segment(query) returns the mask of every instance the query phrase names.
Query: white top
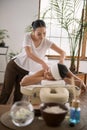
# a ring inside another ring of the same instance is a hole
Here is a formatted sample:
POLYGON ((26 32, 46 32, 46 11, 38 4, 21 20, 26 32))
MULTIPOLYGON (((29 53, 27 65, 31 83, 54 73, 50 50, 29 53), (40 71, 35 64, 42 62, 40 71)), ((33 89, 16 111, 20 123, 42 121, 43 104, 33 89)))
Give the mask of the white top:
POLYGON ((23 42, 23 47, 22 45, 23 48, 21 53, 17 55, 15 60, 14 60, 16 64, 25 70, 33 72, 40 70, 42 67, 41 65, 34 61, 30 58, 28 57, 24 48, 27 46, 30 46, 31 47, 34 54, 40 58, 44 60, 46 52, 51 46, 53 43, 45 38, 46 39, 43 39, 40 45, 36 48, 34 44, 30 34, 26 34, 23 42))

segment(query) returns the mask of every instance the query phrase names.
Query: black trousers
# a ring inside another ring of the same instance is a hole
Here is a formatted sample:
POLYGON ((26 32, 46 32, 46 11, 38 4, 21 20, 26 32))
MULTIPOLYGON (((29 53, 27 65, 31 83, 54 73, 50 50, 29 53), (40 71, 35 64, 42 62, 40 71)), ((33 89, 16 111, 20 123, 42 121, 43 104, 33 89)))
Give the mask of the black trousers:
POLYGON ((14 94, 13 103, 17 101, 20 101, 22 98, 22 93, 20 91, 20 82, 23 77, 29 73, 29 72, 19 67, 14 61, 15 60, 12 60, 8 62, 5 73, 3 86, 2 89, 0 97, 0 104, 6 104, 12 92, 12 91, 14 87, 14 94))

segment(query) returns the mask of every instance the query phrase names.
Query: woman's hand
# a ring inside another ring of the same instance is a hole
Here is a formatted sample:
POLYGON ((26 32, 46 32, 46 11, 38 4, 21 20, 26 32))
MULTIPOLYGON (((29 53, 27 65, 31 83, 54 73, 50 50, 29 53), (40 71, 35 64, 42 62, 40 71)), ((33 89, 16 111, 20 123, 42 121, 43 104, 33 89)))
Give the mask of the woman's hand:
POLYGON ((42 67, 45 71, 48 71, 49 67, 43 60, 42 67))
POLYGON ((54 80, 54 79, 50 71, 48 70, 49 71, 45 71, 44 74, 44 78, 48 80, 54 80))

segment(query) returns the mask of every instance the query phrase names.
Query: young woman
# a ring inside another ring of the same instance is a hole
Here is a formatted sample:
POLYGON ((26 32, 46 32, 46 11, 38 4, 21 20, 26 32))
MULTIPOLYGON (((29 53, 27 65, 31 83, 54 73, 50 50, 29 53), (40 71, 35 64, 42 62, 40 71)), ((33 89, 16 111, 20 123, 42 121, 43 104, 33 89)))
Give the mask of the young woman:
POLYGON ((4 81, 2 91, 0 97, 0 104, 6 104, 8 100, 13 89, 14 87, 14 100, 13 102, 21 100, 22 96, 22 94, 20 92, 20 82, 22 78, 30 72, 34 72, 40 70, 41 68, 46 71, 47 71, 49 67, 47 63, 45 62, 44 58, 47 50, 50 48, 58 53, 60 56, 59 62, 62 63, 64 62, 65 56, 65 52, 57 46, 51 41, 49 41, 46 37, 46 25, 44 21, 42 20, 37 20, 33 22, 32 23, 32 29, 33 29, 31 33, 26 35, 24 39, 22 48, 23 48, 21 53, 11 60, 7 65, 5 73, 4 81))
POLYGON ((20 83, 21 86, 25 86, 34 84, 42 82, 40 81, 42 80, 46 80, 44 79, 49 80, 54 80, 52 81, 58 80, 56 81, 60 80, 64 80, 66 84, 72 84, 72 77, 74 80, 75 85, 81 88, 81 92, 84 93, 82 92, 86 92, 86 86, 83 81, 71 72, 65 65, 58 63, 56 64, 54 64, 50 69, 46 71, 44 70, 39 71, 34 74, 30 76, 28 75, 24 76, 20 83))

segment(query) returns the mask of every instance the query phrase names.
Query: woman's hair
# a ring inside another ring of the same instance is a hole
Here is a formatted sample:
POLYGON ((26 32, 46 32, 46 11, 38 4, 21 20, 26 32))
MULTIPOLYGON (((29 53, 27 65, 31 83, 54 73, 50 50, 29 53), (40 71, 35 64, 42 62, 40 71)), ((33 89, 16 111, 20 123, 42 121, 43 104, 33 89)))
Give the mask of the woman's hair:
POLYGON ((32 22, 32 28, 35 30, 40 27, 46 27, 46 25, 44 21, 39 19, 37 20, 32 22))

